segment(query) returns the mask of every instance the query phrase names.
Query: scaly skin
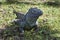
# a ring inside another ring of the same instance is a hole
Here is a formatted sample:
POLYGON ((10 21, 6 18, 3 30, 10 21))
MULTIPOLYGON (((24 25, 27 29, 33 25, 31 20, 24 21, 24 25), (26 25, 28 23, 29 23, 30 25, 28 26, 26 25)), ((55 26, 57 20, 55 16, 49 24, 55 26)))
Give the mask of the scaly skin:
POLYGON ((33 30, 36 30, 38 28, 36 23, 38 18, 39 18, 39 15, 40 17, 43 13, 40 9, 36 8, 30 8, 28 12, 27 11, 26 15, 23 15, 25 16, 21 19, 14 21, 16 25, 17 24, 19 26, 19 30, 22 35, 24 32, 24 30, 31 30, 32 28, 36 28, 33 30))

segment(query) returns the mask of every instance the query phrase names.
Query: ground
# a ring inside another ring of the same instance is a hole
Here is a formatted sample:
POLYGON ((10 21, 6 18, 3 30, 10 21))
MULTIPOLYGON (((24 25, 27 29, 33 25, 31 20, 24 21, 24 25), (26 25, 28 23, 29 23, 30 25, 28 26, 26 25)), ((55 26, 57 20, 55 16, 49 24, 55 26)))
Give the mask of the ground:
MULTIPOLYGON (((59 40, 60 39, 60 24, 59 23, 60 23, 60 6, 58 5, 37 4, 35 5, 35 4, 25 4, 25 3, 4 3, 0 5, 0 10, 3 10, 4 9, 4 11, 6 11, 6 13, 0 12, 0 29, 3 29, 6 28, 6 30, 3 31, 3 35, 0 36, 6 37, 6 35, 8 35, 9 40, 15 40, 13 39, 14 38, 14 33, 13 30, 15 30, 15 35, 17 37, 19 35, 19 32, 16 29, 15 25, 10 22, 14 19, 16 18, 16 15, 13 13, 13 9, 10 6, 13 6, 18 13, 20 11, 20 12, 26 13, 30 7, 36 7, 40 9, 43 11, 43 15, 41 17, 39 17, 38 22, 39 22, 39 27, 40 27, 40 30, 38 32, 33 35, 33 31, 31 30, 31 31, 25 31, 24 38, 25 38, 25 40, 52 40, 53 39, 54 40, 55 39, 56 40, 56 39, 59 40), (14 26, 11 26, 11 25, 14 25, 14 26), (7 27, 9 27, 7 28, 7 27), (8 25, 8 26, 7 25, 8 25), (7 27, 6 26, 7 26, 7 27), (10 35, 10 36, 9 35, 10 35)), ((18 38, 19 39, 19 37, 18 38)), ((7 40, 8 40, 8 39, 7 40)))

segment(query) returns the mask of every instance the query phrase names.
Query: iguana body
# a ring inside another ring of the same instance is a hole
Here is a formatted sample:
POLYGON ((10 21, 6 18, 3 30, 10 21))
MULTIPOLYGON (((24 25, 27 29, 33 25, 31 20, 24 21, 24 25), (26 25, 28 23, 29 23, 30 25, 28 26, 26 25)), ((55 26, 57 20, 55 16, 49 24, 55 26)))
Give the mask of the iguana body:
POLYGON ((24 29, 28 30, 26 29, 31 30, 33 28, 37 28, 37 24, 36 24, 38 17, 42 15, 43 13, 40 9, 34 8, 30 8, 28 12, 27 11, 26 16, 25 14, 23 18, 16 21, 14 21, 16 25, 17 24, 20 28, 19 29, 21 33, 24 29))

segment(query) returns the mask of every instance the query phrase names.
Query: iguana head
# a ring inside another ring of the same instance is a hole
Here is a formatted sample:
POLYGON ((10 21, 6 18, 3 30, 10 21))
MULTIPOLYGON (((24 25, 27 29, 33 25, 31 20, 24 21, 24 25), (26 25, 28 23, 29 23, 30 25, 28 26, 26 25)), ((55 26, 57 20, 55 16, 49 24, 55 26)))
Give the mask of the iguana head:
POLYGON ((36 16, 41 16, 43 13, 41 10, 35 7, 36 8, 30 8, 28 12, 26 13, 36 16))
POLYGON ((26 21, 31 25, 35 25, 36 22, 40 15, 41 16, 43 13, 40 9, 36 8, 30 8, 27 13, 26 16, 26 21))

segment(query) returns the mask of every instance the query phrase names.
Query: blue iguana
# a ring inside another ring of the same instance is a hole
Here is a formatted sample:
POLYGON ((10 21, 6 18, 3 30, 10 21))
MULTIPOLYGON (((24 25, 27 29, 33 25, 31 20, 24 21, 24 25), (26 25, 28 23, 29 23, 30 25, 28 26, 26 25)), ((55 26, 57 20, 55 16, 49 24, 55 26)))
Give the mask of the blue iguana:
MULTIPOLYGON (((20 33, 24 32, 24 30, 32 30, 30 29, 35 28, 36 31, 37 27, 37 23, 36 25, 37 20, 39 17, 40 16, 44 13, 39 9, 37 8, 30 8, 26 14, 20 19, 14 21, 15 24, 19 26, 19 29, 20 33)), ((18 16, 18 15, 17 14, 17 16, 18 16)))

